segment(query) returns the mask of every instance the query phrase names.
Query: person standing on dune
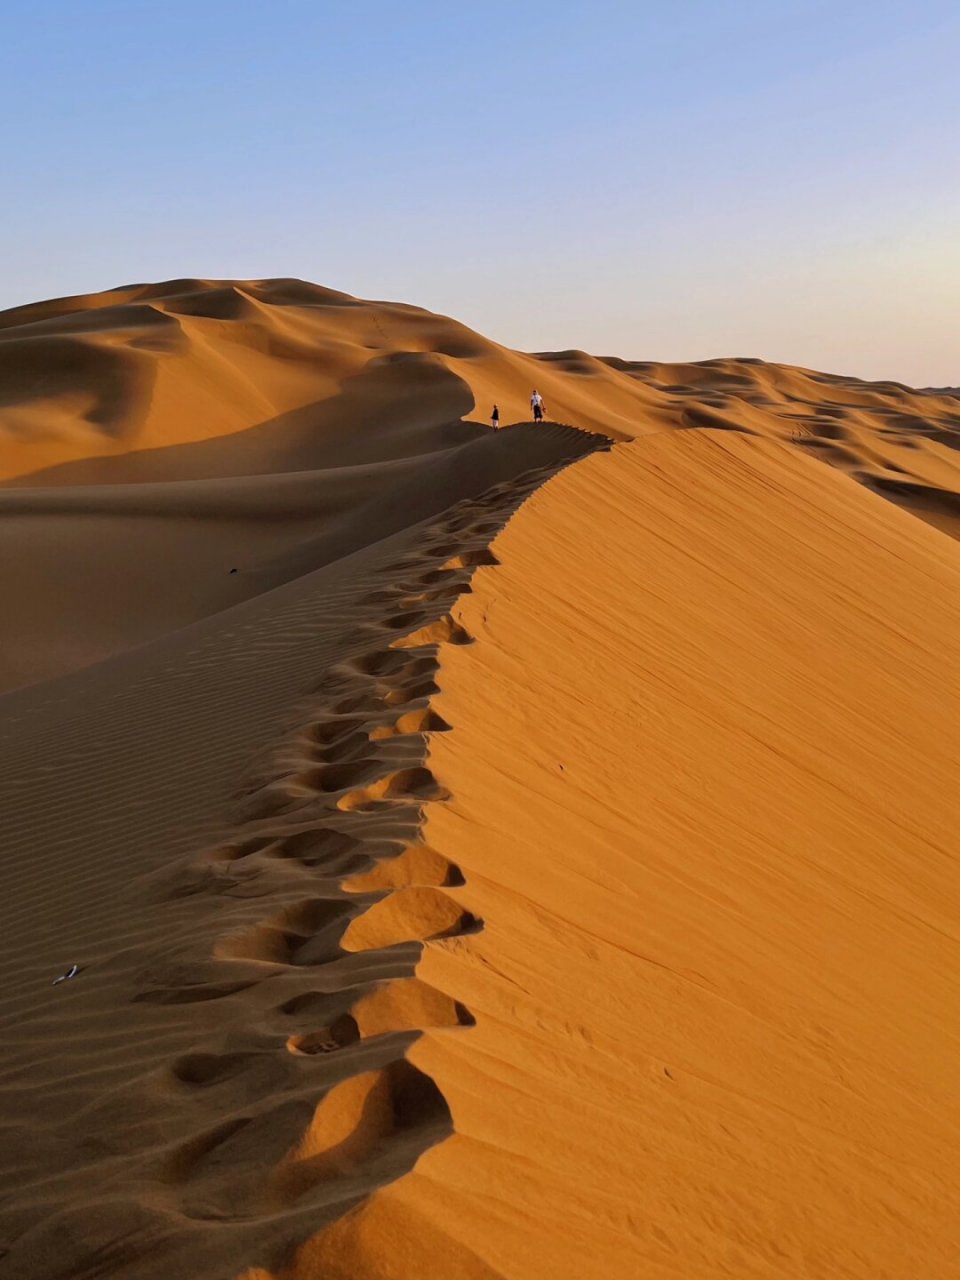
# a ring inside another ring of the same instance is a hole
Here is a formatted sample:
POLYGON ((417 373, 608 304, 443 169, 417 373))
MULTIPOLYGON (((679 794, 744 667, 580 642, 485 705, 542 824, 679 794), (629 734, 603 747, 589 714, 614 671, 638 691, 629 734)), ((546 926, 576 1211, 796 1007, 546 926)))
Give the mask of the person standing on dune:
POLYGON ((531 398, 531 406, 534 422, 542 422, 545 411, 545 406, 542 397, 538 391, 534 388, 531 398))
POLYGON ((494 404, 491 415, 491 425, 494 430, 499 429, 500 423, 500 415, 498 405, 494 404))

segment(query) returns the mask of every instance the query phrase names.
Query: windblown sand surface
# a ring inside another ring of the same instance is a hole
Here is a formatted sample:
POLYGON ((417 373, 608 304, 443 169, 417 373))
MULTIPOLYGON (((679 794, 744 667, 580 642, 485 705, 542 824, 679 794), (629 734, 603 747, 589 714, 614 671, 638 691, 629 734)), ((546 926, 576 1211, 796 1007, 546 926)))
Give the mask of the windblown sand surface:
POLYGON ((295 281, 219 284, 184 281, 38 305, 0 314, 0 526, 4 539, 0 785, 4 928, 0 940, 0 1276, 29 1280, 196 1277, 212 1280, 631 1280, 635 1277, 914 1278, 960 1277, 960 798, 960 545, 960 398, 740 359, 666 366, 565 353, 523 356, 413 307, 366 303, 295 281), (561 425, 522 422, 534 384, 561 425), (511 428, 494 434, 483 423, 494 399, 511 428))

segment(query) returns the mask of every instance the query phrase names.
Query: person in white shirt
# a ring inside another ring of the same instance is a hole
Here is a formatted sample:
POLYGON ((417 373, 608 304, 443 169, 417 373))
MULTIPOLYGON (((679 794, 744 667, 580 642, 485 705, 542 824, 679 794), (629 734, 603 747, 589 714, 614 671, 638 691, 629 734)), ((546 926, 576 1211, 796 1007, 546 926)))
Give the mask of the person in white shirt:
POLYGON ((530 400, 534 422, 542 422, 545 411, 545 406, 542 397, 538 391, 534 389, 530 400))

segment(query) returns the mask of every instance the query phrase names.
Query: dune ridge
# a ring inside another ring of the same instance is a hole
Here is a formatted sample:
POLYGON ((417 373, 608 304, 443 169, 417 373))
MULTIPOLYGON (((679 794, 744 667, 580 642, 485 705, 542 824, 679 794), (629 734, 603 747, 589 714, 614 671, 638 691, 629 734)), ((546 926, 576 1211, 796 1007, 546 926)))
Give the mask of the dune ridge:
POLYGON ((960 889, 956 869, 958 714, 957 396, 740 359, 674 364, 509 350, 421 308, 364 301, 302 282, 181 280, 44 303, 0 314, 0 585, 6 606, 0 657, 0 852, 5 913, 0 943, 0 1277, 36 1280, 200 1276, 218 1280, 520 1280, 628 1277, 944 1278, 956 1272, 960 889), (569 425, 485 425, 488 401, 521 418, 533 384, 569 425))

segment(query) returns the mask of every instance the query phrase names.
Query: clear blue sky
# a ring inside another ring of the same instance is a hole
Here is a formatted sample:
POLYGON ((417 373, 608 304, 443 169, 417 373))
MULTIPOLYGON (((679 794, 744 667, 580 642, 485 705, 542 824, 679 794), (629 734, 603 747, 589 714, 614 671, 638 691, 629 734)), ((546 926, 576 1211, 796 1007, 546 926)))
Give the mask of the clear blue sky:
POLYGON ((299 276, 367 297, 394 298, 443 311, 510 345, 532 350, 575 346, 633 358, 688 359, 741 354, 923 384, 959 383, 960 7, 956 0, 681 0, 648 2, 349 0, 6 0, 0 19, 0 247, 0 308, 51 296, 177 276, 240 277, 299 276))

